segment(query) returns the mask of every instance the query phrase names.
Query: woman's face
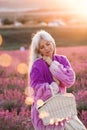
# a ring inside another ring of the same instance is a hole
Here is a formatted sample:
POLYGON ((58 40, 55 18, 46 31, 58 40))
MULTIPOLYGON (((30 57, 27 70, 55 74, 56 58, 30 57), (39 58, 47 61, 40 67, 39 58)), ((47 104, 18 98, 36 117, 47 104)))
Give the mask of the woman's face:
POLYGON ((46 56, 52 58, 52 57, 54 50, 53 43, 48 41, 41 38, 40 40, 39 47, 39 52, 40 52, 42 56, 46 56))

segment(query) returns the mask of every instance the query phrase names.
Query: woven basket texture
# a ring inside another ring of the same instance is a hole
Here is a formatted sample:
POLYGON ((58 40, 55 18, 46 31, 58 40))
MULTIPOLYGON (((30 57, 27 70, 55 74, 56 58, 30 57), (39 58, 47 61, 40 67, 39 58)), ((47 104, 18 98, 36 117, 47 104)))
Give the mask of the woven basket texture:
POLYGON ((45 125, 49 125, 51 120, 54 120, 54 122, 59 121, 63 121, 61 120, 69 118, 77 114, 76 105, 76 103, 74 95, 70 93, 65 93, 67 94, 58 94, 48 99, 48 100, 44 102, 43 106, 42 106, 38 108, 38 111, 41 116, 42 112, 44 115, 42 119, 43 120, 43 124, 45 125))

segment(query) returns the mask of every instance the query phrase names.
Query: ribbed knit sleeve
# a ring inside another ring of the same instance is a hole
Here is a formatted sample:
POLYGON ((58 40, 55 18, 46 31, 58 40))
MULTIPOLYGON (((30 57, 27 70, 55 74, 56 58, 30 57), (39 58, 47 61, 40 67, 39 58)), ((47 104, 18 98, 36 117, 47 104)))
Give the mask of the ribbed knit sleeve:
POLYGON ((49 66, 50 71, 55 78, 61 81, 61 82, 64 86, 69 87, 74 84, 75 80, 75 73, 72 68, 67 58, 66 57, 62 57, 61 59, 61 63, 57 62, 59 61, 54 60, 50 66, 50 68, 49 66))

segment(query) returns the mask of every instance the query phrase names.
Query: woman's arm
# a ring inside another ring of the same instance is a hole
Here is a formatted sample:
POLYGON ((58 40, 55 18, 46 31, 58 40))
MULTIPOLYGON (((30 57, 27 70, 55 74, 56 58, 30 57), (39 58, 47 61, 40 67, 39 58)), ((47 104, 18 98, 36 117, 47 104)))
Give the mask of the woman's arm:
POLYGON ((49 68, 51 73, 52 73, 52 74, 56 79, 60 80, 60 81, 64 86, 68 87, 72 85, 73 85, 73 84, 75 81, 75 73, 70 65, 70 64, 66 57, 63 57, 61 63, 61 64, 57 61, 54 60, 54 62, 53 60, 49 68))
POLYGON ((32 70, 30 74, 30 85, 34 90, 34 94, 35 100, 42 99, 44 102, 46 100, 54 94, 58 93, 59 89, 57 83, 53 82, 50 84, 44 81, 43 71, 40 71, 37 67, 33 67, 35 68, 32 68, 32 70))

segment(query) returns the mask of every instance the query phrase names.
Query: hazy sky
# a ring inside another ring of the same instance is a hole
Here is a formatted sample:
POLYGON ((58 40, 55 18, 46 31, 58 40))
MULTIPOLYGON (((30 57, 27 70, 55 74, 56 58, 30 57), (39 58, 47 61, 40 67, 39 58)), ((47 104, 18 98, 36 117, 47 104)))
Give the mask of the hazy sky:
POLYGON ((71 11, 69 10, 74 11, 76 11, 84 14, 85 12, 87 15, 87 0, 0 0, 0 9, 3 8, 8 9, 6 8, 10 9, 14 9, 29 8, 29 9, 36 8, 52 8, 50 9, 54 8, 58 9, 60 8, 65 9, 71 11))
POLYGON ((0 8, 59 8, 63 7, 61 8, 65 7, 65 8, 69 5, 67 5, 67 1, 69 2, 68 3, 70 3, 69 0, 6 0, 0 0, 0 8))

